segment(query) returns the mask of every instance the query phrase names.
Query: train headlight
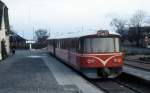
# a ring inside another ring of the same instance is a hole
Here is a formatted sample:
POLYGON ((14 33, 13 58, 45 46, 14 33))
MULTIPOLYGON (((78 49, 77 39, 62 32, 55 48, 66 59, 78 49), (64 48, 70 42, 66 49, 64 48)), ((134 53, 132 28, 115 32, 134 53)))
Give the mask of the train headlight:
POLYGON ((121 58, 115 58, 114 61, 114 63, 120 63, 121 62, 121 58))
POLYGON ((119 64, 122 60, 121 58, 118 58, 118 59, 119 64))
POLYGON ((94 64, 95 62, 95 60, 93 59, 88 59, 87 62, 89 64, 94 64))
POLYGON ((114 60, 114 63, 117 63, 118 61, 116 57, 114 60))

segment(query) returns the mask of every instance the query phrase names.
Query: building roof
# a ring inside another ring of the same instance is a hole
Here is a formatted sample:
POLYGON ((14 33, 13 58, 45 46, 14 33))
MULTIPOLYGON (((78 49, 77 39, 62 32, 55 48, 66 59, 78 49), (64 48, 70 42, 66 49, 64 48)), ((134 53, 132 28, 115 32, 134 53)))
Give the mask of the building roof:
MULTIPOLYGON (((144 27, 140 27, 140 30, 142 32, 150 32, 150 26, 142 26, 144 27)), ((137 31, 139 28, 136 27, 131 27, 130 26, 129 31, 137 31)))
POLYGON ((1 7, 6 4, 0 0, 0 7, 1 7))
POLYGON ((20 42, 21 41, 26 42, 26 39, 25 39, 19 35, 14 32, 11 31, 10 43, 11 42, 20 42))

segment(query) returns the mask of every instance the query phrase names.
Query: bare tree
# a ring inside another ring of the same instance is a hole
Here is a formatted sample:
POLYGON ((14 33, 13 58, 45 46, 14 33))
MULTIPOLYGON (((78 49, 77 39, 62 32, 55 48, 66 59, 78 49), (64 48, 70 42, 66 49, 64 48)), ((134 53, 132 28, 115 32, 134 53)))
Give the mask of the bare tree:
POLYGON ((125 27, 127 21, 122 19, 117 18, 113 18, 110 24, 111 26, 115 27, 116 32, 117 32, 122 35, 124 33, 125 27))
POLYGON ((46 39, 48 37, 48 33, 47 30, 43 29, 39 29, 35 32, 38 42, 42 40, 40 39, 46 39))
POLYGON ((146 12, 142 11, 143 10, 139 10, 135 12, 130 20, 131 27, 132 26, 137 27, 141 27, 143 23, 145 16, 146 12))
POLYGON ((35 32, 37 37, 37 38, 41 38, 45 36, 47 36, 47 30, 43 29, 40 29, 35 32))
MULTIPOLYGON (((136 14, 133 14, 132 18, 130 20, 130 24, 132 27, 136 27, 136 30, 132 36, 134 36, 131 38, 135 38, 137 46, 139 46, 139 44, 141 36, 141 27, 143 23, 145 16, 145 12, 141 10, 139 10, 134 13, 136 14)), ((130 33, 129 32, 129 34, 130 34, 130 33)))
POLYGON ((127 34, 127 30, 126 26, 127 22, 126 20, 117 18, 113 18, 110 24, 111 26, 115 28, 115 31, 121 35, 122 35, 122 40, 125 40, 127 34))

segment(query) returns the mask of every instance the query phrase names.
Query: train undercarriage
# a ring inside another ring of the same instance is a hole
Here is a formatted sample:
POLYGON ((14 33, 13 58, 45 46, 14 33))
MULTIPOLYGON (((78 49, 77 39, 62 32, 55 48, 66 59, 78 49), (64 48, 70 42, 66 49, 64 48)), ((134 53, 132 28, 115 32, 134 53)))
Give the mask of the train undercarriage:
POLYGON ((98 78, 115 78, 119 76, 122 72, 122 67, 117 67, 113 68, 112 67, 108 68, 85 68, 83 69, 82 67, 81 71, 86 77, 95 79, 98 78))

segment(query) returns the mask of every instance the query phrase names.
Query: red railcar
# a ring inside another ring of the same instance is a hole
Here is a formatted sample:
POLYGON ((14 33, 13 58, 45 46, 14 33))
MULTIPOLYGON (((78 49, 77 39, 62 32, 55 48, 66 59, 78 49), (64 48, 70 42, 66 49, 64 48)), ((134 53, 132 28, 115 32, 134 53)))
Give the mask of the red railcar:
POLYGON ((122 70, 122 64, 123 66, 122 57, 122 53, 120 50, 120 39, 119 41, 120 35, 118 34, 103 30, 101 30, 96 33, 94 33, 86 35, 80 35, 80 36, 57 38, 49 39, 48 49, 49 53, 53 54, 64 62, 66 63, 75 69, 81 72, 86 76, 90 78, 104 78, 102 77, 109 78, 114 78, 121 74, 122 70))

